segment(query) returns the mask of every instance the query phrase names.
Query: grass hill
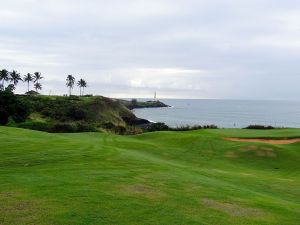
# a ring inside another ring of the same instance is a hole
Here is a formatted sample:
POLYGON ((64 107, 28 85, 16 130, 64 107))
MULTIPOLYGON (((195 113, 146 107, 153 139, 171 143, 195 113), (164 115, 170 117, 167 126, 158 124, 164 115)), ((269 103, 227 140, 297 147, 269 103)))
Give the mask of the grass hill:
POLYGON ((25 123, 17 124, 18 127, 43 131, 58 132, 72 132, 95 131, 104 128, 125 131, 128 124, 133 125, 141 122, 128 108, 117 100, 100 96, 98 97, 83 97, 73 96, 69 97, 57 96, 29 96, 25 95, 23 96, 16 96, 19 100, 29 106, 31 112, 29 118, 25 123))
POLYGON ((176 225, 223 224, 298 225, 300 220, 300 143, 285 145, 275 145, 260 143, 227 142, 223 137, 261 138, 288 138, 300 136, 300 129, 260 130, 238 130, 232 129, 204 130, 185 132, 156 132, 133 136, 120 136, 104 133, 53 134, 7 127, 0 127, 0 224, 6 225, 39 224, 63 225, 68 224, 134 225, 139 224, 148 225, 169 224, 176 225))

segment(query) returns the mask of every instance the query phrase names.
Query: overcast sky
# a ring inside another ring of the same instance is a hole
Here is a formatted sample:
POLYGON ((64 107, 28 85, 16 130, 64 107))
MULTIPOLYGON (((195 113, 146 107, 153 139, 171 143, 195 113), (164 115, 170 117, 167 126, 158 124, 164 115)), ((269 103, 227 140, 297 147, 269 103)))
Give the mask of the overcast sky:
MULTIPOLYGON (((300 93, 300 0, 148 0, 0 0, 0 67, 10 70, 15 69, 23 74, 30 72, 40 71, 45 78, 42 82, 44 94, 66 94, 65 80, 68 73, 78 78, 85 78, 89 86, 85 92, 115 97, 152 97, 155 90, 160 98, 215 98, 238 99, 298 99, 300 93)), ((26 84, 18 86, 18 92, 26 91, 26 84)), ((79 89, 75 88, 73 93, 79 93, 79 89)))

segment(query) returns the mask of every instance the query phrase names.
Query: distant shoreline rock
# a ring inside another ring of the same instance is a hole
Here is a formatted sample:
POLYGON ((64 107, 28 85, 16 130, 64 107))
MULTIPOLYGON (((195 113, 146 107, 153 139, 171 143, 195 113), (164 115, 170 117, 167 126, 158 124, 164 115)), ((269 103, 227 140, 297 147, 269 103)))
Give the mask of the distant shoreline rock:
POLYGON ((124 100, 118 100, 123 104, 127 107, 127 108, 131 110, 135 109, 148 108, 161 108, 172 107, 158 100, 152 100, 148 101, 140 102, 135 99, 130 100, 132 101, 124 100))

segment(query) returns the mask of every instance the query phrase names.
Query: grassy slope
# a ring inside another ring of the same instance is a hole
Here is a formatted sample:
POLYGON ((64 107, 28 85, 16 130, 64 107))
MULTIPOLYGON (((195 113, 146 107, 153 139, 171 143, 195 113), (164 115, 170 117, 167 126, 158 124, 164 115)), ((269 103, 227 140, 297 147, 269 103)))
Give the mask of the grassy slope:
POLYGON ((300 216, 300 143, 282 146, 251 143, 242 143, 223 141, 222 136, 262 137, 299 136, 300 130, 249 131, 245 130, 205 130, 189 132, 164 132, 150 133, 137 136, 118 136, 96 133, 74 134, 51 134, 12 128, 0 127, 0 224, 99 224, 103 225, 122 224, 165 224, 179 225, 188 224, 290 224, 299 224, 300 216), (272 152, 271 155, 261 155, 263 151, 272 152))
POLYGON ((21 99, 27 100, 34 106, 32 110, 34 111, 30 117, 31 120, 40 122, 41 121, 47 121, 47 120, 56 122, 60 121, 67 122, 74 122, 74 119, 66 118, 66 116, 68 113, 68 108, 72 106, 78 109, 86 111, 85 117, 83 121, 99 126, 104 123, 108 123, 110 122, 116 125, 126 126, 126 124, 121 117, 126 117, 134 119, 135 115, 128 109, 118 101, 108 98, 100 96, 96 97, 80 97, 76 96, 72 97, 56 96, 45 96, 41 95, 39 96, 17 96, 21 99), (44 112, 50 113, 52 116, 41 115, 44 112), (58 117, 53 119, 53 116, 58 117))

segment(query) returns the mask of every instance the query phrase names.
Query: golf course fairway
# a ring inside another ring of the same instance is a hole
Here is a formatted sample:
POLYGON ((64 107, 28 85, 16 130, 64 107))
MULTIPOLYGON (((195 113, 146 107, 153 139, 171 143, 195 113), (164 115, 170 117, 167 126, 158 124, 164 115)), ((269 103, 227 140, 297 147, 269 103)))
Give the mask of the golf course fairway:
POLYGON ((0 225, 7 225, 41 225, 86 224, 117 225, 211 225, 255 224, 262 225, 272 224, 277 225, 300 225, 300 142, 280 145, 256 142, 243 142, 224 140, 228 138, 284 139, 300 137, 300 129, 256 130, 226 129, 192 131, 186 132, 156 132, 133 136, 120 136, 104 133, 53 134, 0 126, 0 225))

